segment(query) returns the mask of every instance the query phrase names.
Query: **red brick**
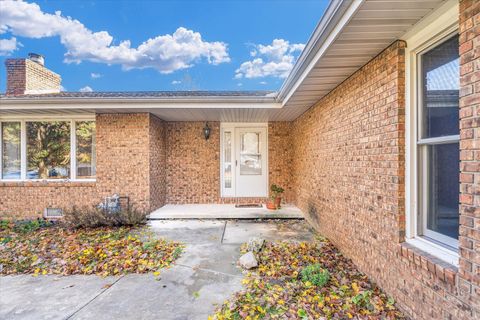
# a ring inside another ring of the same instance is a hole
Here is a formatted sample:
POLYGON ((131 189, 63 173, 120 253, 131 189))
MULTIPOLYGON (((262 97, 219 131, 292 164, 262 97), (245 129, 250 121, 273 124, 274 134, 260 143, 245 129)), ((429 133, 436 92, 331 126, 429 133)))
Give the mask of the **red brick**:
POLYGON ((44 66, 29 59, 6 59, 5 64, 7 72, 7 82, 6 95, 20 95, 30 93, 45 93, 60 92, 61 77, 44 66))

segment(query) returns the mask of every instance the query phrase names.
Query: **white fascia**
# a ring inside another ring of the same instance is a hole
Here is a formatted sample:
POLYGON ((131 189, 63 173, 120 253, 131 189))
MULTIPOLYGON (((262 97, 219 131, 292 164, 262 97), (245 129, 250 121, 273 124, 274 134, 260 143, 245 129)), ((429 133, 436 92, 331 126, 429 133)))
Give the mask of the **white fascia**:
POLYGON ((340 34, 364 2, 365 0, 335 0, 331 1, 325 13, 307 43, 305 48, 295 64, 290 74, 283 84, 277 97, 277 101, 281 102, 283 107, 286 104, 317 63, 324 55, 327 50, 340 34))

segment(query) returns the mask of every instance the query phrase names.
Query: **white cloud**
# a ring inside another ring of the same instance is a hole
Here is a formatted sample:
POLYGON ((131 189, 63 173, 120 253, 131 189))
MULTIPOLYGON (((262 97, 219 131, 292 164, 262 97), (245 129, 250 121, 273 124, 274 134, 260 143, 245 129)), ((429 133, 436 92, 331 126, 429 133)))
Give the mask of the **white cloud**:
POLYGON ((62 85, 60 85, 60 91, 63 92, 67 91, 67 89, 62 85))
POLYGON ((79 88, 79 92, 85 92, 83 93, 88 92, 93 92, 93 89, 89 86, 88 85, 84 87, 80 89, 79 88))
POLYGON ((260 81, 259 83, 263 85, 266 85, 268 83, 265 81, 260 81))
POLYGON ((109 64, 120 64, 125 70, 134 69, 153 68, 162 73, 170 73, 174 71, 191 67, 197 62, 204 59, 211 64, 216 65, 230 61, 227 51, 227 45, 222 42, 204 42, 200 33, 180 27, 172 34, 161 35, 147 40, 136 47, 132 48, 129 40, 120 41, 118 45, 113 45, 113 37, 106 31, 93 32, 83 25, 79 20, 63 16, 59 10, 54 14, 44 13, 36 3, 6 0, 2 2, 2 10, 0 10, 0 33, 10 32, 14 35, 32 38, 39 38, 59 36, 61 42, 67 49, 64 61, 68 63, 79 63, 84 60, 109 64))
POLYGON ((90 75, 92 79, 97 79, 103 77, 103 75, 99 73, 91 73, 90 75))
MULTIPOLYGON (((19 43, 15 37, 10 38, 12 39, 0 39, 0 55, 3 56, 7 56, 11 54, 13 52, 18 49, 19 46, 23 46, 20 42, 19 43)), ((0 32, 1 34, 1 30, 0 28, 0 32)))
POLYGON ((243 86, 243 84, 241 83, 237 83, 238 88, 239 87, 243 86))
POLYGON ((170 83, 173 85, 177 85, 183 83, 179 80, 174 80, 170 83))
POLYGON ((282 39, 274 39, 271 45, 255 45, 255 48, 249 54, 255 59, 242 63, 236 71, 235 78, 258 78, 271 76, 274 77, 283 78, 287 77, 294 64, 296 57, 304 48, 304 44, 291 44, 287 41, 282 39))

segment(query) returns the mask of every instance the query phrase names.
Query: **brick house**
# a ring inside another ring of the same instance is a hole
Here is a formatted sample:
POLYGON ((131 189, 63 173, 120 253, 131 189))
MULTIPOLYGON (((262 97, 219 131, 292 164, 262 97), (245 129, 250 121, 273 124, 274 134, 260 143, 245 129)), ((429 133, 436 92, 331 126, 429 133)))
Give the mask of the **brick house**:
POLYGON ((33 56, 28 59, 7 59, 7 91, 0 99, 1 146, 0 215, 19 217, 40 216, 46 207, 64 208, 98 203, 103 197, 116 193, 128 196, 138 209, 151 211, 166 204, 226 203, 263 201, 268 194, 268 186, 273 182, 286 188, 285 200, 298 206, 317 230, 329 238, 369 276, 394 297, 406 314, 417 319, 480 319, 480 2, 472 0, 378 1, 339 1, 331 3, 279 92, 150 92, 78 93, 60 92, 60 77, 46 68, 41 57, 33 56), (67 154, 67 163, 37 156, 47 148, 55 154, 67 154), (208 124, 209 138, 204 134, 208 124))

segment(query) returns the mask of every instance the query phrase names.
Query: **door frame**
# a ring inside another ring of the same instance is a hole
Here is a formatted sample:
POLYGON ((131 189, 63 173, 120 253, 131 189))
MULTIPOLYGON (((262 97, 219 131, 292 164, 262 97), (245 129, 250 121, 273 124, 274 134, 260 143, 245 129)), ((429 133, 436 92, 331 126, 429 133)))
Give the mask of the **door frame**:
MULTIPOLYGON (((235 143, 236 135, 235 129, 240 128, 264 128, 266 133, 265 142, 265 157, 266 169, 265 173, 266 177, 265 181, 267 193, 268 197, 269 167, 269 160, 268 135, 269 137, 268 128, 268 122, 220 122, 220 162, 219 166, 220 174, 220 194, 222 198, 230 198, 228 197, 242 198, 236 195, 236 168, 233 168, 232 173, 232 192, 228 193, 224 187, 224 156, 225 158, 224 149, 224 132, 227 130, 232 130, 232 153, 236 158, 236 149, 237 147, 235 143)), ((236 159, 232 159, 233 161, 236 159)))

